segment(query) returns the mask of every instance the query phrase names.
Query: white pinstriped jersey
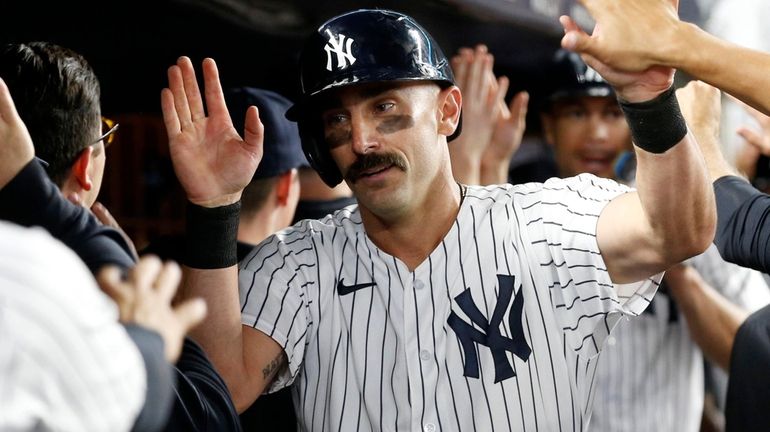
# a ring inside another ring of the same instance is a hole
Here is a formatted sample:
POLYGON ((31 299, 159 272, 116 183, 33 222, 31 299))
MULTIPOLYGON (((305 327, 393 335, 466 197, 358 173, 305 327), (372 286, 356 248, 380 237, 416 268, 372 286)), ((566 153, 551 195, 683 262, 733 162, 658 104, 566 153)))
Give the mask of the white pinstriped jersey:
MULTIPOLYGON (((641 316, 620 323, 611 336, 597 367, 595 405, 590 427, 590 431, 624 432, 661 431, 694 432, 700 430, 704 393, 703 354, 691 338, 684 319, 671 298, 663 291, 655 296, 651 305, 641 316)), ((733 303, 751 311, 770 303, 770 291, 761 273, 726 262, 721 258, 717 249, 713 245, 705 252, 688 261, 700 274, 704 281, 733 303)))
POLYGON ((100 290, 84 263, 68 248, 40 227, 26 228, 0 220, 0 431, 74 431, 93 432, 130 430, 145 401, 147 389, 147 375, 141 353, 118 321, 117 305, 100 290))
POLYGON ((241 262, 240 285, 243 323, 268 334, 285 349, 289 368, 276 378, 272 390, 292 383, 300 430, 320 431, 415 430, 438 431, 584 430, 589 419, 597 352, 621 314, 640 314, 657 288, 655 280, 613 287, 594 237, 599 214, 608 201, 629 189, 614 182, 589 175, 568 179, 552 179, 544 184, 469 187, 455 223, 435 250, 411 273, 401 261, 377 248, 366 235, 357 208, 350 207, 320 221, 305 221, 266 240, 241 262))

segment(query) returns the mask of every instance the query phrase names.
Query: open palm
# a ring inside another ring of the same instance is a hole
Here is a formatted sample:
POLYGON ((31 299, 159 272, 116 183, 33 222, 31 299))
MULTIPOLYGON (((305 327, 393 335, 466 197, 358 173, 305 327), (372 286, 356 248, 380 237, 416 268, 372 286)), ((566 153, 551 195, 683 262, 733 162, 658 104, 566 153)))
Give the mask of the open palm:
POLYGON ((168 136, 171 156, 175 172, 191 203, 207 207, 226 205, 238 201, 243 188, 249 183, 262 157, 263 128, 256 108, 251 106, 247 111, 243 139, 234 128, 224 100, 215 62, 211 59, 203 60, 203 71, 205 98, 208 113, 204 111, 203 99, 199 90, 192 64, 189 58, 183 56, 168 71, 169 87, 162 91, 162 110, 168 136))

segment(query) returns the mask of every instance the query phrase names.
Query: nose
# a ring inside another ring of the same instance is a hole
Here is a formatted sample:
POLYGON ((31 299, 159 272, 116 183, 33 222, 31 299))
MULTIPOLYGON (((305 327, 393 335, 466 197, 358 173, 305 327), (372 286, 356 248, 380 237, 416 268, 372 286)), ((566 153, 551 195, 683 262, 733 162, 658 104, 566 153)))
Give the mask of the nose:
POLYGON ((609 138, 609 128, 604 119, 602 119, 601 115, 592 115, 590 123, 590 136, 592 140, 597 141, 603 141, 609 138))
POLYGON ((351 140, 353 152, 357 154, 365 154, 374 150, 377 146, 377 139, 376 126, 373 125, 371 121, 368 121, 360 116, 354 116, 351 120, 351 140))

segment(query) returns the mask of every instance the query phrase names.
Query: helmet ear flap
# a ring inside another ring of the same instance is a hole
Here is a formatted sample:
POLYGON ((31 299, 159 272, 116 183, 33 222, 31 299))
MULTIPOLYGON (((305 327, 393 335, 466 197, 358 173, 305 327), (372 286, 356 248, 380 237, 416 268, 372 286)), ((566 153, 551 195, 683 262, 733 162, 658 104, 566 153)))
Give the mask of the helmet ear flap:
POLYGON ((312 168, 316 170, 323 181, 330 187, 336 187, 343 179, 342 174, 334 161, 324 140, 322 126, 319 120, 314 122, 306 116, 303 119, 298 121, 298 126, 303 150, 312 168))

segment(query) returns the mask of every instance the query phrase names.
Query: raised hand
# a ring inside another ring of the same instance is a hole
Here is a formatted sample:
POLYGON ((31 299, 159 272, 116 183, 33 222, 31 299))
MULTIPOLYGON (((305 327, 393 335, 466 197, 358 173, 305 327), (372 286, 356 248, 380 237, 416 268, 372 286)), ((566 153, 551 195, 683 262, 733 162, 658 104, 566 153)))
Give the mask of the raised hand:
POLYGON ((169 140, 170 152, 175 172, 191 203, 206 207, 215 207, 238 202, 243 189, 250 181, 262 156, 263 127, 256 107, 250 107, 245 114, 245 128, 242 138, 234 128, 227 108, 219 79, 217 67, 213 59, 207 58, 202 64, 205 99, 205 110, 192 63, 188 57, 180 57, 175 65, 168 69, 169 88, 163 89, 161 96, 162 111, 169 140))
POLYGON ((727 161, 722 154, 719 140, 721 116, 721 94, 719 90, 701 81, 691 81, 684 87, 677 90, 677 96, 682 114, 695 138, 706 163, 711 181, 715 180, 722 176, 734 174, 735 170, 727 161))
POLYGON ((499 85, 492 70, 494 61, 493 57, 484 45, 478 45, 475 49, 461 48, 451 61, 457 84, 463 95, 462 117, 463 129, 459 137, 449 144, 454 176, 460 181, 467 184, 479 184, 481 159, 493 135, 501 110, 506 108, 503 99, 507 90, 507 79, 503 85, 499 85))
POLYGON ((16 109, 8 88, 4 81, 0 78, 0 189, 13 179, 34 157, 34 149, 31 137, 16 109))
POLYGON ((642 102, 653 98, 670 87, 673 82, 674 68, 662 66, 656 52, 669 48, 671 38, 665 32, 674 32, 681 23, 677 16, 678 0, 637 0, 629 1, 607 0, 579 0, 595 20, 596 24, 590 37, 569 16, 562 16, 560 20, 565 32, 562 42, 563 47, 580 53, 584 61, 597 71, 613 86, 620 97, 630 102, 642 102))
POLYGON ((566 31, 561 43, 563 48, 589 55, 598 61, 613 68, 629 72, 643 72, 655 65, 666 65, 664 51, 680 48, 672 45, 676 38, 672 36, 683 23, 678 18, 678 0, 578 0, 595 20, 596 26, 592 34, 587 34, 574 25, 565 25, 564 16, 560 19, 566 31))
MULTIPOLYGON (((511 158, 520 146, 526 127, 526 117, 528 108, 529 94, 523 91, 516 94, 507 107, 501 102, 502 108, 498 117, 497 122, 490 141, 482 156, 481 165, 481 184, 496 184, 508 182, 508 171, 511 158)), ((508 78, 500 77, 500 88, 508 89, 508 78)), ((505 90, 501 93, 505 96, 505 90)))
POLYGON ((116 302, 119 310, 120 322, 136 324, 159 333, 164 340, 166 359, 173 364, 179 357, 185 336, 190 329, 202 321, 206 313, 206 304, 200 298, 188 300, 175 307, 170 306, 181 278, 181 270, 176 263, 170 262, 163 264, 156 256, 144 256, 129 273, 127 278, 123 279, 120 270, 114 266, 107 266, 98 273, 97 280, 102 290, 116 302))

